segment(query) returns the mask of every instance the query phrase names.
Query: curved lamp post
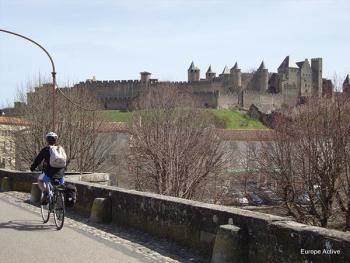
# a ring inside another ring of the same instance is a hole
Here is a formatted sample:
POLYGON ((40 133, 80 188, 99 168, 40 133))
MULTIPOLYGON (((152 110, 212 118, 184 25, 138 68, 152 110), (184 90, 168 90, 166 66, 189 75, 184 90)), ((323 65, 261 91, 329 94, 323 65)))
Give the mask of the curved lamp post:
POLYGON ((49 58, 52 66, 52 73, 51 71, 52 77, 53 86, 52 93, 52 131, 54 131, 55 127, 55 95, 56 81, 56 77, 55 66, 53 60, 51 56, 45 48, 35 41, 27 37, 17 33, 6 30, 4 30, 0 28, 0 32, 2 32, 14 35, 20 37, 29 41, 37 46, 43 50, 49 58))

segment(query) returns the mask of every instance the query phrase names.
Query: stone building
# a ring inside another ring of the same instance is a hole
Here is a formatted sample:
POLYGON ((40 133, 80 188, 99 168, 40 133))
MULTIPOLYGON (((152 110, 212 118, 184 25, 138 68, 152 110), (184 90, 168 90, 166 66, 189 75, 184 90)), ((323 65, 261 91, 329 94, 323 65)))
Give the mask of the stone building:
POLYGON ((307 59, 294 64, 288 55, 282 62, 276 72, 269 72, 263 61, 256 71, 250 72, 242 72, 237 63, 231 68, 225 66, 221 74, 217 76, 210 65, 206 73, 204 78, 200 78, 200 69, 192 62, 187 71, 188 80, 181 82, 173 82, 161 81, 151 78, 151 72, 141 72, 141 80, 98 81, 94 78, 81 82, 73 86, 72 89, 86 88, 93 92, 103 103, 105 109, 109 109, 128 110, 132 109, 132 102, 140 93, 140 91, 146 87, 154 87, 167 85, 178 88, 190 93, 194 96, 198 98, 203 107, 218 108, 224 108, 226 109, 238 107, 247 109, 253 104, 263 112, 270 112, 284 105, 294 106, 310 96, 332 96, 332 85, 322 78, 322 58, 312 58, 311 62, 307 59), (323 90, 323 86, 326 86, 326 91, 323 90))
POLYGON ((1 116, 0 119, 0 167, 3 168, 14 169, 16 165, 16 153, 15 136, 16 132, 17 132, 25 127, 25 123, 21 119, 17 118, 9 117, 5 117, 1 116))
POLYGON ((350 82, 349 73, 346 77, 346 78, 343 83, 342 90, 343 88, 343 93, 350 97, 350 82))

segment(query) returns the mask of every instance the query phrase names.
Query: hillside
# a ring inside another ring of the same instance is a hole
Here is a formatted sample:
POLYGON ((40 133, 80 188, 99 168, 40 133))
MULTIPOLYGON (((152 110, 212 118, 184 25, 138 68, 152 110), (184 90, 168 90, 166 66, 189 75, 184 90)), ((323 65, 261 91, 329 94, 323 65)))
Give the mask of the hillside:
MULTIPOLYGON (((238 111, 234 111, 217 109, 208 109, 208 111, 214 115, 216 124, 218 128, 233 129, 267 129, 262 123, 256 120, 252 119, 245 114, 238 111)), ((124 122, 130 122, 132 114, 131 112, 116 110, 105 110, 101 112, 102 114, 107 121, 124 122)))

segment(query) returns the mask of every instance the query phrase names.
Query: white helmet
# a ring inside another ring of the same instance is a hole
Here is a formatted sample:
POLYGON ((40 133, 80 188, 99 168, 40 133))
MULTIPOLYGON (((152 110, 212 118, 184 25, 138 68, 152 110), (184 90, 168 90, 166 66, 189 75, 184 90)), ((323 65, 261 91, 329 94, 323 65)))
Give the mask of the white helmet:
POLYGON ((58 137, 58 136, 57 134, 53 132, 50 132, 46 134, 46 140, 49 141, 56 141, 58 137))

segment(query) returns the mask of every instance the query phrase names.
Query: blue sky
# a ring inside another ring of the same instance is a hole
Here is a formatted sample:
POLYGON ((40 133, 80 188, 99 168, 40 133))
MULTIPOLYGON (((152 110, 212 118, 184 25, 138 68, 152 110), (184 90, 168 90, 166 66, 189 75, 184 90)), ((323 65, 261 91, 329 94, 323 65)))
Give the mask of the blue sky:
MULTIPOLYGON (((186 80, 188 68, 192 60, 201 70, 202 78, 210 63, 216 73, 221 73, 225 65, 232 67, 237 60, 242 70, 257 68, 263 59, 270 72, 275 70, 288 54, 295 61, 313 57, 323 57, 324 69, 324 77, 332 78, 335 72, 341 77, 350 72, 350 1, 334 0, 275 0, 256 1, 204 0, 130 0, 126 1, 108 0, 62 0, 58 1, 42 0, 0 0, 0 28, 20 33, 32 38, 42 44, 51 54, 55 62, 59 85, 82 81, 95 75, 98 80, 139 79, 139 72, 146 70, 152 73, 152 77, 162 80, 186 80)), ((0 32, 0 107, 13 102, 18 88, 23 88, 27 83, 35 80, 39 74, 50 77, 51 68, 48 59, 42 51, 28 42, 0 32)))

